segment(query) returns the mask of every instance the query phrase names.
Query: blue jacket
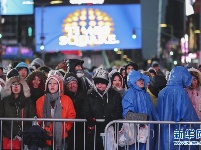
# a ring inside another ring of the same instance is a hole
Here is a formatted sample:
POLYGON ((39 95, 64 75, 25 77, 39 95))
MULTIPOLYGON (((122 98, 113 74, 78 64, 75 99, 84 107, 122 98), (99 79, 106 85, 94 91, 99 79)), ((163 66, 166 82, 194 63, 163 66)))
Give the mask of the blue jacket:
MULTIPOLYGON (((170 74, 170 76, 167 85, 164 89, 159 92, 158 99, 157 107, 160 120, 163 121, 177 121, 175 122, 184 121, 199 121, 199 120, 191 102, 187 93, 184 88, 190 86, 190 85, 192 81, 192 77, 190 73, 189 73, 187 69, 181 66, 176 66, 178 67, 173 68, 170 74)), ((178 140, 179 139, 174 139, 174 131, 179 128, 179 125, 170 125, 170 136, 169 133, 169 126, 168 124, 166 125, 161 125, 160 136, 160 149, 165 150, 175 150, 179 149, 179 147, 174 144, 173 140, 174 141, 178 140), (169 140, 170 137, 170 142, 169 140)), ((190 125, 182 125, 181 124, 180 129, 183 129, 185 132, 185 129, 190 129, 190 125)), ((181 146, 180 148, 183 150, 183 149, 187 149, 190 147, 188 146, 181 146)), ((195 124, 191 126, 195 129, 199 128, 195 124)), ((190 148, 194 150, 198 148, 195 146, 190 148)), ((189 139, 180 139, 185 141, 189 141, 189 139)), ((190 139, 194 141, 196 139, 190 139)))
MULTIPOLYGON (((129 88, 124 95, 122 102, 123 112, 123 119, 129 110, 130 111, 137 113, 144 113, 149 115, 149 120, 158 120, 158 115, 154 106, 151 100, 151 99, 150 95, 146 92, 145 88, 144 89, 141 88, 136 85, 136 81, 140 80, 138 79, 143 79, 144 81, 145 86, 146 88, 146 86, 150 80, 149 77, 137 71, 134 70, 128 74, 127 79, 127 84, 129 87, 129 88)), ((156 145, 154 142, 155 139, 152 139, 150 138, 151 141, 149 143, 152 148, 156 145)), ((146 148, 145 144, 140 143, 140 145, 139 149, 141 150, 145 150, 146 148)), ((154 130, 154 124, 150 125, 150 128, 154 130)), ((133 144, 129 149, 130 150, 134 149, 134 148, 133 144)), ((150 136, 153 137, 153 135, 150 136)))

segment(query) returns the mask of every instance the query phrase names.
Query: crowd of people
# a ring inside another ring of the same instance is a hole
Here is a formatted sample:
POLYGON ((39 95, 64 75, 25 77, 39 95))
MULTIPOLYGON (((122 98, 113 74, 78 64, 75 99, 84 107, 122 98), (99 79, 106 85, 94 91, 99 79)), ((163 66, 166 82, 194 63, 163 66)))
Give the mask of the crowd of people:
MULTIPOLYGON (((19 62, 14 66, 5 74, 3 74, 3 67, 0 67, 0 88, 1 92, 0 111, 0 118, 35 118, 33 117, 42 118, 69 119, 87 119, 85 129, 83 124, 70 122, 65 123, 59 122, 37 122, 46 130, 49 135, 53 136, 54 142, 48 139, 46 149, 52 149, 54 144, 54 149, 83 150, 84 142, 84 134, 86 131, 86 150, 93 150, 94 130, 96 125, 96 150, 103 150, 104 145, 100 133, 103 133, 107 124, 113 120, 124 119, 128 112, 147 114, 148 120, 153 121, 193 121, 191 122, 201 121, 201 71, 197 68, 187 68, 183 66, 176 66, 169 72, 162 72, 158 62, 153 62, 150 68, 144 71, 139 69, 137 63, 133 62, 129 62, 123 66, 109 70, 103 67, 97 67, 90 73, 83 68, 84 60, 74 59, 66 60, 57 65, 55 69, 48 67, 40 58, 36 58, 29 65, 24 62, 19 62), (104 122, 97 122, 96 119, 104 119, 104 122)), ((160 137, 152 135, 149 144, 149 149, 167 149, 175 150, 179 147, 173 143, 174 139, 174 131, 180 128, 176 125, 171 125, 170 129, 167 124, 160 127, 160 137)), ((3 137, 13 139, 17 137, 22 137, 22 127, 20 119, 14 123, 11 131, 11 121, 3 121, 3 137)), ((135 144, 129 146, 129 150, 132 150, 139 146, 139 150, 146 150, 147 144, 143 143, 135 144)), ((193 126, 183 125, 181 129, 198 129, 197 125, 193 126)), ((153 124, 149 126, 153 131, 159 132, 158 126, 153 124)), ((31 122, 27 122, 23 128, 32 126, 31 122)), ((192 148, 195 150, 199 148, 197 145, 192 148)), ((180 147, 186 147, 185 145, 180 147)))

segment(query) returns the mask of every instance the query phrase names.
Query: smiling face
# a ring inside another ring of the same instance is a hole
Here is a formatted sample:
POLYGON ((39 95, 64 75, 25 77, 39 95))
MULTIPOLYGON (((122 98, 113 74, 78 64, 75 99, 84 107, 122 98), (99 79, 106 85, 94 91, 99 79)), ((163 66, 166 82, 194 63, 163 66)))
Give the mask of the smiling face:
POLYGON ((57 92, 59 88, 59 86, 58 82, 54 79, 50 79, 48 83, 48 88, 50 93, 53 94, 57 92))
POLYGON ((119 76, 117 75, 116 75, 113 80, 112 85, 114 87, 118 88, 122 88, 122 82, 119 76))
POLYGON ((33 88, 38 88, 41 82, 41 79, 37 76, 36 75, 32 81, 33 88))
POLYGON ((78 85, 76 81, 74 80, 70 81, 66 86, 67 90, 74 93, 77 92, 78 88, 78 85))
POLYGON ((96 83, 95 85, 97 89, 101 91, 105 91, 107 86, 106 84, 102 83, 96 83))

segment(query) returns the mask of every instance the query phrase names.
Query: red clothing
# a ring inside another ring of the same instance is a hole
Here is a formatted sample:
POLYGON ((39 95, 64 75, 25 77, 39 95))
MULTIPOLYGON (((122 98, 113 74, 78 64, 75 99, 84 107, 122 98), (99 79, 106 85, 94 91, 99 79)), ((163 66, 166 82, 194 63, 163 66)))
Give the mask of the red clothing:
MULTIPOLYGON (((62 113, 62 118, 65 119, 74 119, 76 118, 76 114, 72 100, 70 99, 71 98, 65 95, 61 95, 61 99, 62 113)), ((43 108, 45 97, 45 95, 41 97, 36 101, 36 113, 38 118, 43 118, 43 108)), ((65 125, 66 126, 65 129, 65 135, 64 132, 64 123, 62 123, 62 138, 66 138, 68 136, 68 132, 71 128, 73 124, 72 122, 66 122, 65 125)), ((50 126, 48 128, 46 125, 44 129, 47 130, 49 135, 52 135, 53 134, 52 129, 53 131, 53 122, 50 122, 50 126)), ((50 142, 47 143, 50 145, 50 142)))

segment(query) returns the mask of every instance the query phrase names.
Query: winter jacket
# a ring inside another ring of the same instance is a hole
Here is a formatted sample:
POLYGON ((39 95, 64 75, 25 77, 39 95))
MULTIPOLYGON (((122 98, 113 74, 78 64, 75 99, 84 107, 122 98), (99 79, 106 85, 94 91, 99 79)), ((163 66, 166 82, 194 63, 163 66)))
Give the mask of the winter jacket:
MULTIPOLYGON (((21 126, 21 123, 20 118, 34 118, 35 114, 35 110, 30 98, 30 92, 29 88, 27 84, 24 80, 19 77, 12 77, 6 81, 5 87, 2 90, 3 96, 2 94, 2 99, 0 102, 0 117, 13 118, 19 118, 19 121, 14 121, 13 124, 13 136, 12 138, 16 136, 17 134, 20 135, 22 130, 20 130, 21 126), (22 90, 21 91, 19 97, 16 99, 15 100, 14 95, 11 91, 11 84, 14 82, 19 82, 21 85, 22 90), (18 109, 18 114, 17 112, 18 109)), ((10 138, 11 138, 11 122, 9 121, 4 121, 3 124, 3 136, 10 138)), ((28 121, 24 121, 23 124, 23 129, 25 129, 27 127, 31 126, 32 122, 28 121)))
MULTIPOLYGON (((149 120, 155 120, 156 122, 158 119, 159 121, 157 112, 151 100, 150 94, 146 92, 145 88, 142 89, 136 85, 136 81, 140 80, 138 79, 143 79, 144 81, 144 85, 146 88, 146 86, 150 80, 149 77, 137 71, 133 70, 128 75, 127 82, 127 86, 128 84, 129 88, 124 95, 123 100, 122 98, 123 115, 123 119, 129 111, 136 113, 143 113, 149 115, 149 120)), ((155 140, 154 138, 150 138, 150 142, 149 143, 152 148, 157 144, 155 144, 155 140)), ((140 143, 139 148, 140 150, 144 150, 146 149, 146 145, 140 143)), ((150 127, 156 134, 156 130, 154 125, 152 124, 151 123, 150 127)), ((133 145, 128 148, 131 150, 133 150, 135 146, 133 145)), ((155 137, 157 135, 150 135, 151 137, 155 137)))
MULTIPOLYGON (((76 115, 73 104, 72 100, 67 96, 65 95, 61 95, 61 99, 59 100, 61 100, 62 110, 62 118, 65 119, 73 119, 77 116, 76 115)), ((43 108, 45 97, 45 95, 41 97, 37 100, 36 105, 36 113, 38 118, 43 118, 43 108)), ((68 136, 68 132, 71 128, 73 124, 71 123, 65 123, 66 127, 65 128, 65 134, 61 137, 66 138, 68 136)), ((52 132, 53 132, 53 125, 52 123, 54 122, 51 122, 50 127, 45 127, 46 130, 52 132)), ((64 126, 61 128, 64 129, 64 126)), ((64 131, 62 132, 63 134, 64 132, 64 131)))
MULTIPOLYGON (((48 85, 47 85, 50 79, 55 79, 58 83, 59 85, 60 101, 62 109, 61 112, 61 118, 66 119, 72 119, 76 118, 76 114, 72 100, 67 96, 63 94, 63 82, 60 77, 54 75, 49 77, 48 78, 46 81, 45 91, 48 92, 48 85)), ((43 111, 45 100, 46 94, 45 94, 36 101, 36 113, 38 117, 39 118, 43 118, 44 115, 43 114, 44 111, 43 111)), ((66 138, 68 136, 68 132, 71 128, 73 124, 72 122, 68 122, 64 123, 66 124, 62 123, 62 138, 66 138), (63 129, 65 128, 65 130, 63 129), (65 131, 65 133, 63 132, 65 131), (64 126, 65 124, 65 127, 64 126)), ((50 122, 50 125, 48 126, 45 125, 45 129, 48 131, 49 135, 53 135, 53 122, 50 122)), ((51 146, 51 141, 47 141, 49 146, 50 144, 51 146)))
MULTIPOLYGON (((103 124, 102 122, 96 123, 96 149, 99 150, 101 149, 102 150, 103 148, 102 138, 100 137, 100 133, 103 133, 105 127, 110 121, 119 119, 123 118, 121 116, 122 112, 121 101, 121 95, 113 89, 111 87, 106 94, 104 94, 103 98, 94 90, 85 97, 85 100, 82 108, 82 112, 83 118, 87 119, 87 126, 86 128, 87 130, 90 125, 88 123, 89 120, 92 120, 92 118, 99 119, 105 119, 105 121, 103 124)), ((94 135, 90 133, 95 131, 88 131, 87 134, 86 145, 88 150, 93 150, 93 142, 94 135)))
MULTIPOLYGON (((198 117, 195 111, 188 95, 184 88, 189 87, 192 81, 192 76, 188 71, 187 69, 181 66, 178 66, 173 68, 170 74, 170 76, 166 87, 159 92, 158 99, 157 107, 160 120, 163 121, 177 121, 175 122, 184 121, 182 122, 189 121, 199 121, 198 117)), ((167 125, 161 125, 160 128, 160 148, 158 149, 166 150, 170 149, 172 150, 176 150, 180 148, 183 150, 184 149, 189 149, 189 145, 183 146, 185 145, 177 146, 179 145, 174 145, 173 141, 177 141, 177 139, 174 139, 174 131, 180 128, 181 129, 185 132, 186 129, 190 129, 190 125, 185 125, 185 124, 178 126, 180 125, 170 125, 170 127, 167 123, 167 125)), ((185 136, 182 140, 184 141, 195 140, 194 138, 190 139, 185 139, 185 136)), ((199 147, 195 146, 191 146, 190 145, 191 149, 195 150, 199 147)), ((197 129, 197 125, 191 125, 192 129, 197 129)))

